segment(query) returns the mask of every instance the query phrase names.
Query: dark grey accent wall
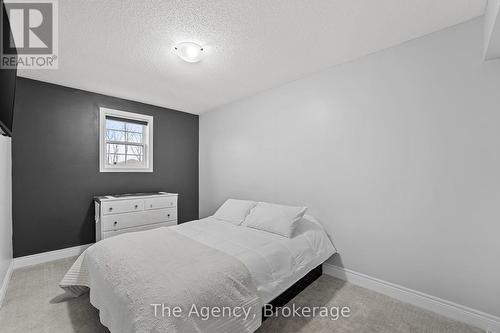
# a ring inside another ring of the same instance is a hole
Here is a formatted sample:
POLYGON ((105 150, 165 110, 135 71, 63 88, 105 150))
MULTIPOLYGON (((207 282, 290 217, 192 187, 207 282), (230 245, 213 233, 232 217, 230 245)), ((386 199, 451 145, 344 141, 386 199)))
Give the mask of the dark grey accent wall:
POLYGON ((94 211, 92 201, 93 196, 106 194, 151 191, 166 191, 179 193, 178 213, 180 222, 198 219, 198 116, 182 112, 23 78, 18 78, 15 105, 15 118, 12 143, 13 165, 13 235, 14 257, 22 256, 91 243, 95 241, 94 211), (98 148, 98 111, 100 106, 154 116, 154 173, 99 173, 98 148))

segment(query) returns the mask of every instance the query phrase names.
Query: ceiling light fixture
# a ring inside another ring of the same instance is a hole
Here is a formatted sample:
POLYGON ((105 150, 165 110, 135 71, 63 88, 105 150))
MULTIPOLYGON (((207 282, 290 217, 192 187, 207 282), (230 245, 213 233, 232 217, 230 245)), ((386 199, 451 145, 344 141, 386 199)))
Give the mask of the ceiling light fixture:
POLYGON ((192 42, 182 42, 174 46, 174 48, 178 56, 183 60, 190 63, 194 63, 198 62, 202 59, 203 53, 203 47, 196 43, 192 42))

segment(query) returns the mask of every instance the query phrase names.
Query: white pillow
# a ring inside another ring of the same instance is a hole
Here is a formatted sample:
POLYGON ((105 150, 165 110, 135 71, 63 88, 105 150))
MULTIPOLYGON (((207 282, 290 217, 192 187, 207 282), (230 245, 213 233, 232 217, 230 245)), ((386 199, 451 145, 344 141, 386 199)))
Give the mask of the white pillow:
POLYGON ((255 206, 257 203, 253 201, 242 200, 232 199, 228 199, 216 212, 213 216, 218 219, 232 223, 236 225, 240 225, 245 219, 249 213, 255 206))
POLYGON ((244 223, 245 226, 270 232, 290 238, 294 230, 296 222, 300 220, 304 215, 308 207, 297 207, 280 205, 262 202, 259 202, 252 210, 246 219, 244 223))

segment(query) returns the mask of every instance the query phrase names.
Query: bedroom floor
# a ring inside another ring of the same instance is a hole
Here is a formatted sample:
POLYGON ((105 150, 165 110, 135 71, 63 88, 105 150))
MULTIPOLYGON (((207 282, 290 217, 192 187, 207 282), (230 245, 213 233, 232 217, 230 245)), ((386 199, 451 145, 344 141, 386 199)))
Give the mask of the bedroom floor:
MULTIPOLYGON (((277 332, 350 332, 362 333, 391 332, 447 332, 452 333, 479 332, 483 331, 393 299, 366 289, 358 287, 326 275, 323 275, 293 300, 297 306, 349 306, 351 310, 351 317, 333 321, 327 318, 270 318, 264 322, 258 333, 277 332)), ((0 310, 0 329, 1 333, 20 332, 76 332, 80 333, 97 332, 109 332, 99 322, 97 310, 91 306, 86 295, 76 299, 67 299, 57 284, 76 258, 71 258, 21 269, 14 271, 3 306, 0 310)))

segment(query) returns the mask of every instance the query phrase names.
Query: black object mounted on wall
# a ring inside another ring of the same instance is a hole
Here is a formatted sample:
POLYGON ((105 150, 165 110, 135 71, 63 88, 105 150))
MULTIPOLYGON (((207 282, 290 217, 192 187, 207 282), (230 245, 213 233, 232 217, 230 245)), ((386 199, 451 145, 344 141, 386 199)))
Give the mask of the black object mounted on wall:
MULTIPOLYGON (((12 136, 12 130, 14 111, 14 104, 17 72, 16 66, 14 67, 4 68, 3 64, 0 68, 0 134, 8 136, 12 136)), ((2 31, 1 41, 2 43, 2 50, 5 50, 5 45, 13 39, 7 14, 3 1, 1 1, 2 13, 1 17, 2 31)))

